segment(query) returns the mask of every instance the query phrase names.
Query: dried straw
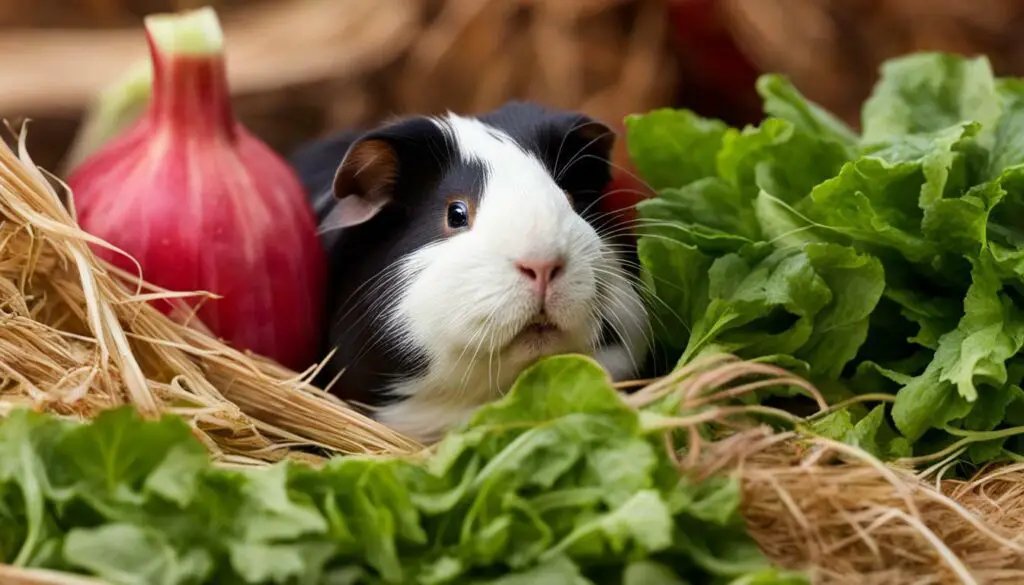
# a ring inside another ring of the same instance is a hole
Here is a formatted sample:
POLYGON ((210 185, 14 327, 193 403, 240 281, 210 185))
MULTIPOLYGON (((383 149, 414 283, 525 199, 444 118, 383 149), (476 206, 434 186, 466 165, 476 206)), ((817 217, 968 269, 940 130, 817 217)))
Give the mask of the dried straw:
POLYGON ((88 244, 110 246, 80 230, 54 186, 33 163, 25 148, 25 128, 20 134, 17 154, 4 142, 0 148, 0 415, 21 404, 71 417, 89 417, 106 408, 132 403, 146 417, 168 412, 185 416, 218 460, 247 464, 274 461, 290 454, 290 446, 312 445, 343 453, 406 453, 420 447, 308 384, 313 371, 298 375, 264 359, 231 349, 203 331, 174 322, 146 303, 147 298, 176 296, 144 285, 131 276, 115 270, 92 254, 88 244))
POLYGON ((929 481, 930 471, 916 473, 913 469, 883 463, 859 449, 809 434, 791 414, 762 407, 729 406, 720 403, 762 387, 799 386, 824 410, 824 404, 814 387, 781 369, 728 356, 713 356, 645 387, 627 400, 638 407, 670 395, 680 397, 680 408, 687 416, 666 420, 666 437, 672 452, 686 452, 680 463, 681 472, 703 477, 724 471, 740 478, 744 493, 743 511, 751 533, 770 559, 786 568, 809 571, 818 585, 953 584, 1024 584, 1024 464, 988 467, 969 481, 929 481), (757 413, 796 423, 793 431, 783 432, 751 424, 749 415, 757 413), (682 435, 685 449, 676 443, 682 435))

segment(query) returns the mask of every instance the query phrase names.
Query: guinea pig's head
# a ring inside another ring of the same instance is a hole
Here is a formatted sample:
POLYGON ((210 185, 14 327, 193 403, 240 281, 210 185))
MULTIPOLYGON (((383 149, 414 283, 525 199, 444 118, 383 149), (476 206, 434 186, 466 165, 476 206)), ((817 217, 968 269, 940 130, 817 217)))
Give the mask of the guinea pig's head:
POLYGON ((350 147, 333 184, 338 202, 329 224, 347 228, 394 230, 377 240, 390 242, 384 263, 391 268, 378 274, 393 291, 384 305, 377 307, 384 345, 417 359, 416 377, 396 381, 391 390, 398 395, 481 403, 499 395, 522 369, 543 356, 567 352, 597 355, 602 345, 619 343, 628 354, 610 367, 631 371, 643 357, 644 309, 613 233, 617 227, 597 213, 596 204, 610 178, 609 158, 615 135, 605 126, 580 114, 552 111, 529 104, 513 103, 483 116, 472 118, 453 115, 405 119, 368 134, 350 147), (388 209, 389 220, 377 220, 388 209))

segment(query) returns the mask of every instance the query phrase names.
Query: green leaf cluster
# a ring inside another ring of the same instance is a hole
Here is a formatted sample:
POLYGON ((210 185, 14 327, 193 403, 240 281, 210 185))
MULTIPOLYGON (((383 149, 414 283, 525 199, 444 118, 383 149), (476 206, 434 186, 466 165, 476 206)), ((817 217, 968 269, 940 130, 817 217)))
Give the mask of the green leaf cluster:
POLYGON ((863 107, 860 133, 807 100, 781 75, 763 75, 757 83, 767 117, 760 125, 740 129, 681 110, 662 109, 627 118, 628 145, 634 165, 659 195, 638 205, 642 228, 639 250, 645 281, 659 301, 653 304, 659 347, 681 366, 708 352, 728 351, 746 358, 778 362, 812 378, 834 401, 866 393, 895 394, 895 402, 870 409, 859 407, 817 422, 817 428, 885 457, 961 452, 974 463, 1024 454, 1024 444, 1016 438, 1024 421, 1024 311, 1024 81, 994 77, 987 59, 922 52, 885 63, 874 91, 863 107))
POLYGON ((0 562, 89 574, 118 585, 253 584, 347 584, 636 585, 727 584, 794 585, 807 583, 801 575, 782 573, 768 564, 747 534, 738 512, 740 493, 737 482, 721 476, 698 484, 681 477, 661 442, 642 427, 639 414, 624 403, 595 362, 581 356, 562 356, 544 361, 526 372, 506 398, 481 410, 465 427, 451 433, 428 458, 339 457, 318 468, 291 463, 236 469, 213 466, 189 427, 176 416, 145 422, 128 408, 106 412, 88 424, 76 424, 21 409, 0 422, 0 562))

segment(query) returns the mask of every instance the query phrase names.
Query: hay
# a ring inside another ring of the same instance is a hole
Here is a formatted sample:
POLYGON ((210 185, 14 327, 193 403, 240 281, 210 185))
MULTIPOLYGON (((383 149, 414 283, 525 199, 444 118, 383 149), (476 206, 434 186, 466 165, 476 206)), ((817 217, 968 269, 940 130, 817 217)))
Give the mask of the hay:
POLYGON ((715 450, 717 456, 731 457, 744 487, 744 513, 752 534, 770 558, 789 568, 810 568, 816 575, 815 583, 832 585, 929 583, 1008 584, 1024 583, 1024 465, 1008 466, 983 473, 968 481, 940 481, 938 487, 907 471, 884 466, 859 451, 826 440, 751 433, 729 443, 726 449, 715 450))
POLYGON ((945 470, 944 465, 918 472, 897 462, 888 465, 851 446, 800 432, 800 420, 785 412, 759 406, 722 406, 722 401, 770 386, 801 386, 823 411, 827 408, 814 387, 790 373, 764 364, 743 361, 731 356, 714 356, 648 385, 627 400, 640 407, 670 394, 682 396, 681 410, 691 414, 666 422, 666 438, 672 453, 685 452, 687 457, 679 462, 681 472, 698 478, 724 472, 739 477, 744 491, 743 513, 752 535, 770 559, 787 569, 808 570, 818 585, 959 584, 972 585, 1024 583, 1024 464, 988 467, 969 481, 932 480, 932 469, 945 470), (765 425, 753 426, 748 415, 755 413, 797 423, 797 431, 777 432, 765 425), (673 431, 686 428, 684 448, 677 444, 673 431), (701 438, 710 432, 715 440, 701 438))
POLYGON ((19 404, 69 417, 88 418, 103 409, 131 403, 146 417, 168 412, 184 416, 217 459, 247 464, 275 461, 292 453, 291 446, 310 445, 342 453, 400 453, 418 449, 416 445, 308 384, 312 373, 297 374, 263 359, 234 350, 196 328, 174 322, 146 303, 146 299, 171 295, 139 284, 136 279, 103 263, 91 251, 88 244, 107 245, 80 230, 52 183, 34 166, 26 150, 24 127, 19 138, 17 155, 5 142, 0 149, 0 415, 19 404))

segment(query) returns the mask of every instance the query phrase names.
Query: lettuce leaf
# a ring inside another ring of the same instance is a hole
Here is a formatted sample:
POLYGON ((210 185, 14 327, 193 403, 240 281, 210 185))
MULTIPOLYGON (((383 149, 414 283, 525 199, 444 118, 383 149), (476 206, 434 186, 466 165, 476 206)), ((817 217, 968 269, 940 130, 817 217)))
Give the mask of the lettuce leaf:
POLYGON ((524 373, 507 397, 480 410, 470 422, 448 435, 427 460, 359 456, 339 457, 318 468, 286 462, 263 468, 230 469, 214 466, 186 424, 172 416, 148 422, 126 408, 105 412, 88 424, 75 424, 19 409, 0 423, 0 562, 89 574, 114 584, 285 583, 421 584, 480 583, 602 583, 611 574, 652 583, 721 583, 744 578, 767 585, 809 582, 802 575, 778 572, 768 563, 747 534, 739 513, 740 490, 735 480, 717 476, 696 484, 679 475, 659 436, 645 434, 637 412, 624 403, 596 362, 579 355, 546 359, 524 373))
MULTIPOLYGON (((693 113, 680 111, 687 128, 659 125, 654 118, 632 115, 627 137, 634 163, 644 177, 656 176, 657 197, 637 205, 642 221, 639 246, 643 278, 656 297, 651 310, 661 324, 655 331, 659 347, 683 366, 705 352, 722 351, 799 368, 821 386, 856 393, 895 393, 895 402, 830 420, 832 436, 862 445, 880 457, 925 455, 973 433, 1012 427, 1021 382, 1007 372, 1021 354, 1024 281, 1024 87, 1024 80, 995 78, 987 59, 925 52, 888 61, 863 111, 860 136, 823 108, 806 100, 782 75, 764 75, 757 83, 767 117, 759 126, 723 129, 714 121, 697 121, 693 113), (715 128, 715 140, 696 141, 693 129, 715 128), (674 140, 678 131, 690 150, 658 147, 674 140), (688 168, 674 183, 665 168, 688 168)), ((967 439, 971 461, 984 462, 1023 442, 988 441, 967 439)))

